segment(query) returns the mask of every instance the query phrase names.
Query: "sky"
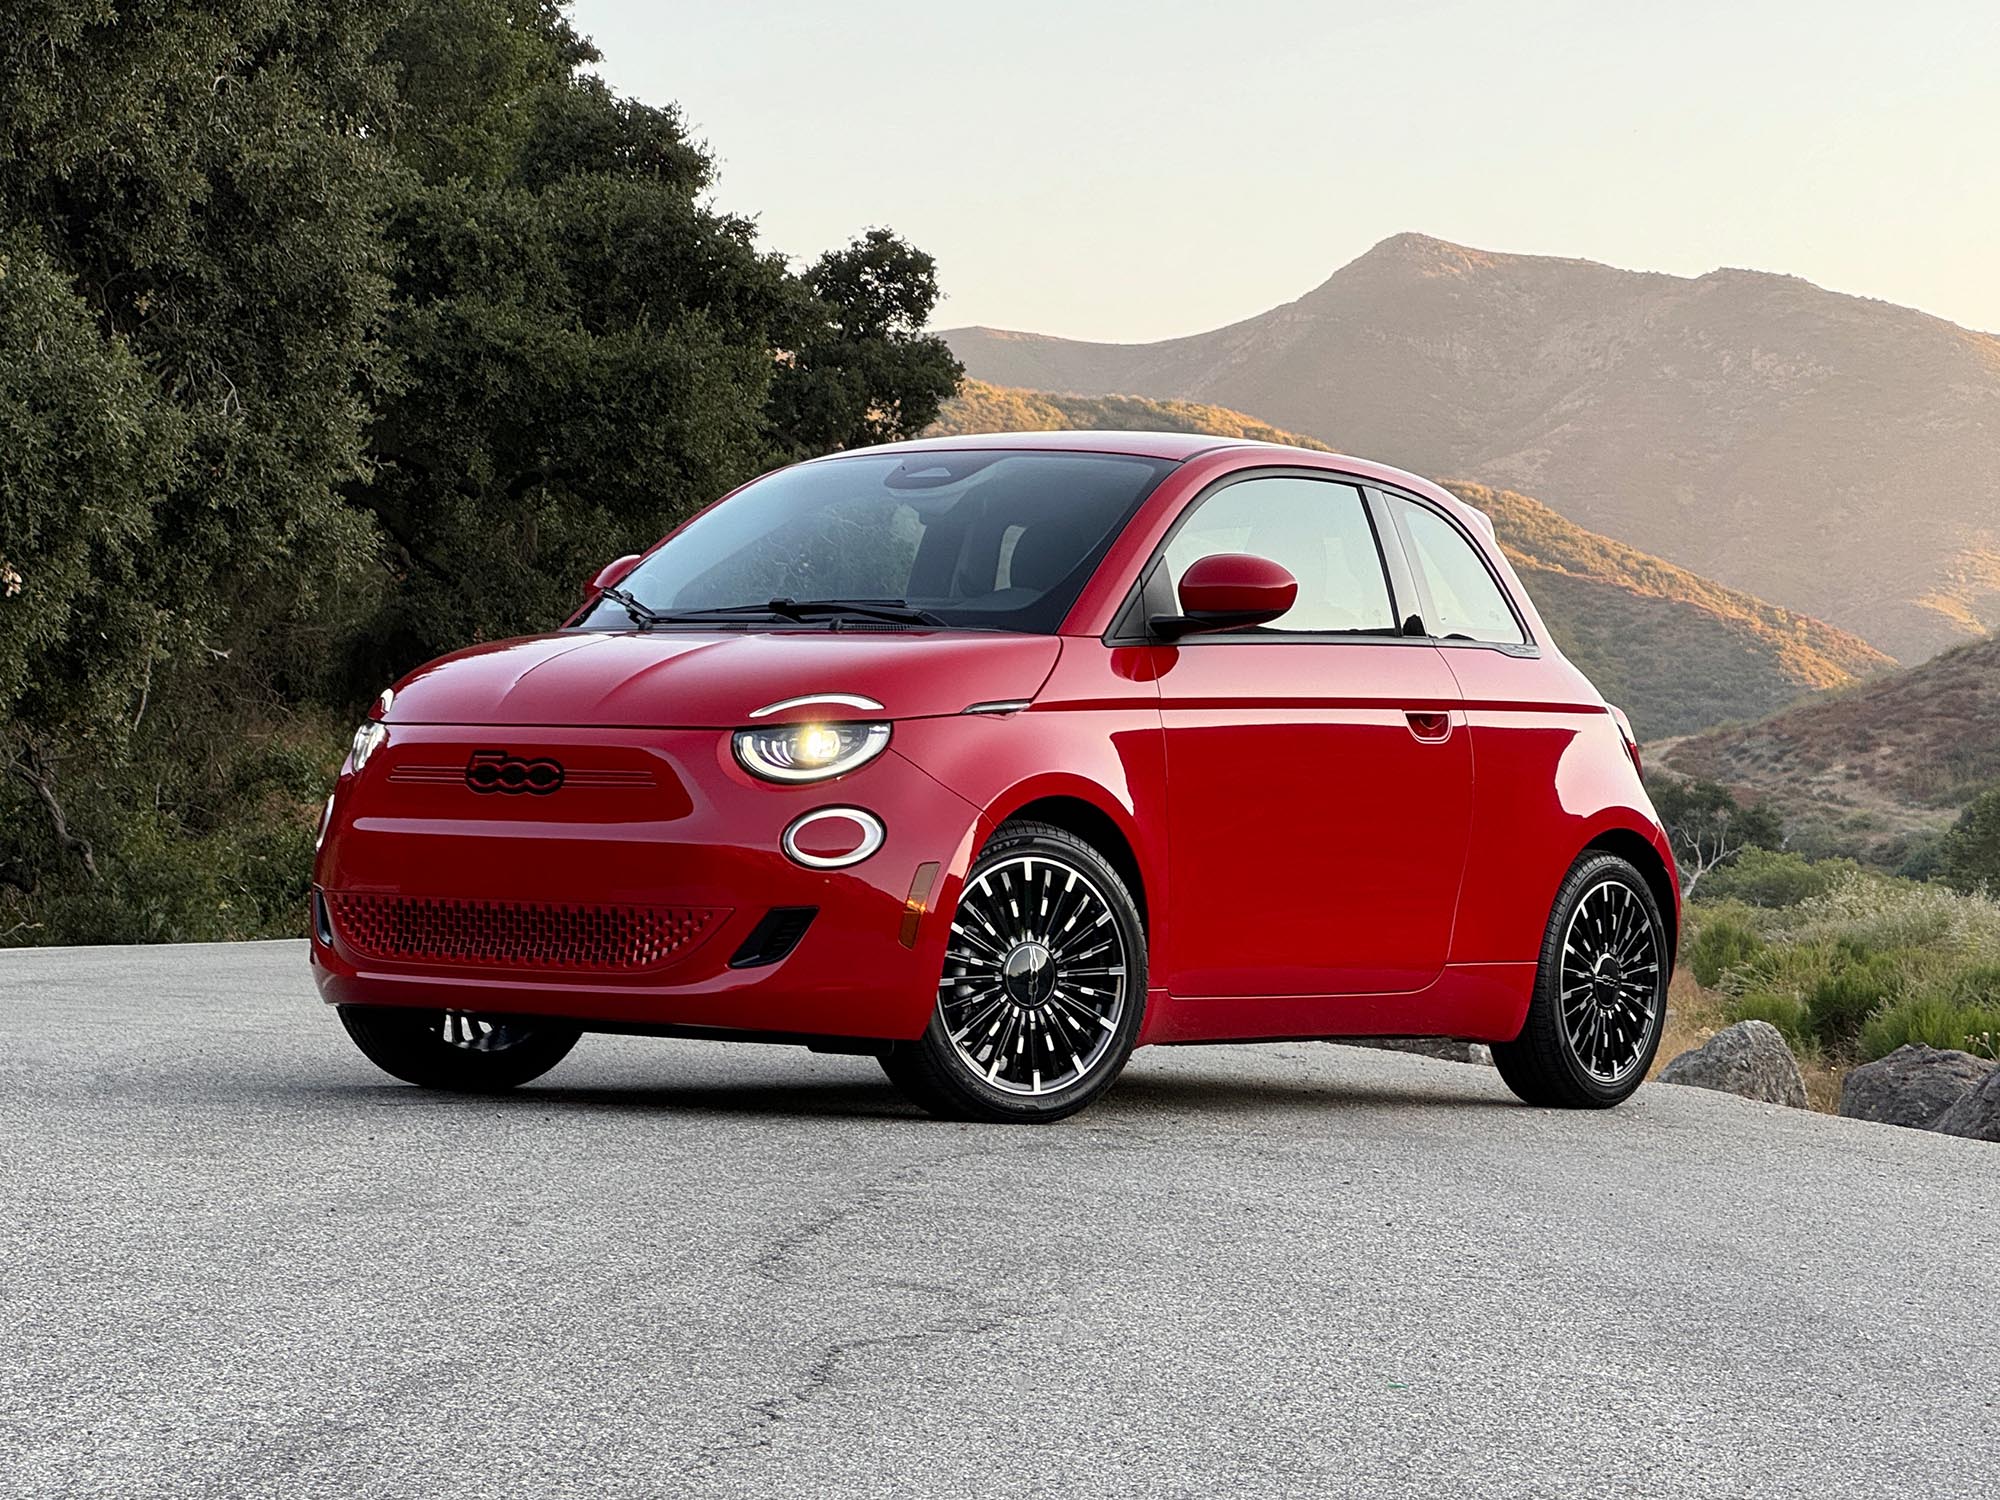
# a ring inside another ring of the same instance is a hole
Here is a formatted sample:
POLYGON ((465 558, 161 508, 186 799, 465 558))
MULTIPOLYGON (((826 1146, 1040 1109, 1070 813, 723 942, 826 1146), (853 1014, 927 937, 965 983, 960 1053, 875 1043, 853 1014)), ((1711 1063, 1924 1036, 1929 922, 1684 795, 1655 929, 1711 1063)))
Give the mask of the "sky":
POLYGON ((700 5, 639 0, 577 0, 572 15, 605 54, 598 70, 619 92, 679 108, 719 161, 715 206, 756 217, 765 244, 804 259, 882 224, 937 257, 944 298, 933 325, 985 324, 1081 338, 1138 341, 1204 331, 1301 296, 1378 241, 1408 229, 1488 250, 1571 256, 1690 276, 1725 265, 1794 274, 1836 290, 1910 305, 1983 331, 2000 331, 2000 0, 1518 0, 1382 0, 1375 4, 1293 0, 1004 0, 968 6, 951 0, 732 0, 700 5))

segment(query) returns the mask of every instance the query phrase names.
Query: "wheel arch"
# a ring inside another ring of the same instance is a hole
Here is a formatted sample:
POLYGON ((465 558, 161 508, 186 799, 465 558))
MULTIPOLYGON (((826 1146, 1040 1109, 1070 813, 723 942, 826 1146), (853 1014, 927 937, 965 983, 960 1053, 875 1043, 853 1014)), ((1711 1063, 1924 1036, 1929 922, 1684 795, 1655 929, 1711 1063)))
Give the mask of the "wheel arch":
POLYGON ((1127 886, 1137 906, 1144 931, 1152 932, 1148 884, 1129 832, 1120 819, 1104 807, 1072 791, 1044 793, 988 815, 996 830, 1006 823, 1023 820, 1042 822, 1063 829, 1090 845, 1109 862, 1127 886))
POLYGON ((1664 859, 1652 841, 1638 831, 1621 826, 1602 830, 1588 842, 1582 853, 1595 850, 1616 855, 1632 864, 1646 881, 1655 898, 1667 927, 1667 949, 1670 974, 1676 962, 1680 921, 1678 887, 1664 859))

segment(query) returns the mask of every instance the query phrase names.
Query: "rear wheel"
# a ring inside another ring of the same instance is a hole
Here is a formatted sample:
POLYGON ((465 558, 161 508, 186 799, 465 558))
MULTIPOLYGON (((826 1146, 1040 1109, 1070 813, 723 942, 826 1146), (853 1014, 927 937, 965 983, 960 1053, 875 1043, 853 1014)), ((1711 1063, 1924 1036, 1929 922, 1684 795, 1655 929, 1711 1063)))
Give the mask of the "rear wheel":
POLYGON ((396 1007, 339 1005, 341 1023, 361 1051, 382 1070, 403 1081, 429 1088, 468 1093, 504 1092, 539 1077, 563 1059, 579 1039, 580 1029, 540 1019, 396 1007))
POLYGON ((1052 1121, 1080 1110, 1108 1090, 1128 1059, 1143 1016, 1147 974, 1145 937, 1136 905, 1120 876, 1091 845, 1052 825, 1023 821, 1003 826, 970 870, 952 925, 934 1013, 921 1039, 897 1044, 881 1057, 887 1075, 913 1101, 940 1117, 996 1121, 1052 1121))
POLYGON ((1529 1105, 1602 1109, 1620 1103, 1635 1091, 1650 1067, 1663 1030, 1669 969, 1665 921, 1649 885, 1633 864, 1612 854, 1589 852, 1574 864, 1559 889, 1540 955, 1536 984, 1527 1019, 1517 1040, 1492 1045, 1494 1063, 1511 1090, 1529 1105))

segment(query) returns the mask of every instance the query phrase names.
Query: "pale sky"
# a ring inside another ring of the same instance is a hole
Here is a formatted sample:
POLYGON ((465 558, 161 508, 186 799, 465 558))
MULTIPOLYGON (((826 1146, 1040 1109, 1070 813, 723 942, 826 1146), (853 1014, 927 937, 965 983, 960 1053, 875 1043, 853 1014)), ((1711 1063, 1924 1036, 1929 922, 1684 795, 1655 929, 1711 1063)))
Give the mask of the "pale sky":
POLYGON ((578 0, 574 19, 599 45, 608 82, 648 102, 676 101, 720 161, 716 206, 756 216, 767 245, 802 258, 884 224, 936 256, 945 294, 936 326, 978 323, 1084 338, 1139 341, 1204 330, 1298 297, 1381 238, 1409 229, 1487 249, 1572 256, 1690 276, 1725 265, 1792 273, 1837 290, 1911 305, 1983 331, 2000 331, 2000 0, 1382 0, 1374 5, 1294 0, 999 0, 969 5, 908 0, 722 0, 704 5, 578 0))

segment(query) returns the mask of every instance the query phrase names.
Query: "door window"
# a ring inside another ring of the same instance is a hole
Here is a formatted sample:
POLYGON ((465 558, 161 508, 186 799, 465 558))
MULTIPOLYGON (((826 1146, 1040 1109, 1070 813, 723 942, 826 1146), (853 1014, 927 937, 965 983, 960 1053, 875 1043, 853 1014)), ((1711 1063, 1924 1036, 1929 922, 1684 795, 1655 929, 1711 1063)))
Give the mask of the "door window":
POLYGON ((1263 476, 1235 483, 1204 500, 1171 540, 1163 557, 1169 584, 1175 588, 1188 567, 1205 556, 1245 552, 1280 564, 1298 580, 1295 606, 1262 632, 1396 634, 1394 611, 1372 528, 1359 490, 1347 484, 1294 476, 1263 476))
POLYGON ((1428 587, 1432 617, 1426 621, 1432 637, 1510 645, 1525 644, 1525 633, 1498 582, 1471 542, 1448 520, 1427 507, 1395 496, 1393 501, 1428 587))

